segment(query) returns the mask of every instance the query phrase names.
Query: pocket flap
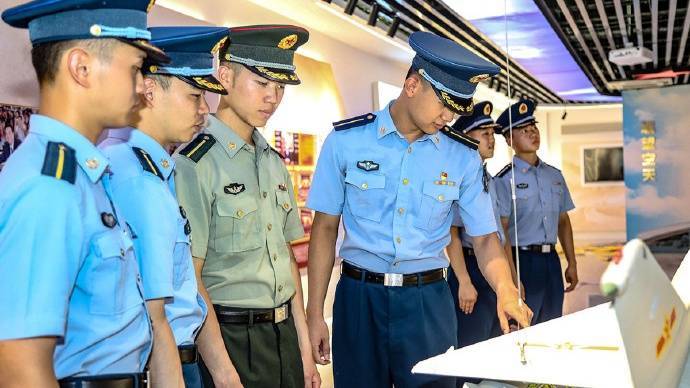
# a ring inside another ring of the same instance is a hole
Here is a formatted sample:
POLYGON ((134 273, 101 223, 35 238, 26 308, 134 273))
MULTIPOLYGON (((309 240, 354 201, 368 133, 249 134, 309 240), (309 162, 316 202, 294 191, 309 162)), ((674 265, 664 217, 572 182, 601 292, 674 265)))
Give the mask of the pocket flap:
POLYGON ((459 190, 457 186, 438 185, 433 182, 428 181, 424 183, 423 190, 423 194, 432 197, 438 201, 443 202, 457 200, 459 199, 459 190))
POLYGON ((97 255, 102 258, 117 257, 124 257, 124 254, 133 246, 131 239, 123 235, 119 235, 118 230, 113 230, 104 233, 97 237, 94 243, 97 255))
POLYGON ((280 190, 276 190, 276 197, 277 205, 287 212, 288 212, 292 209, 292 205, 289 192, 288 191, 280 190))
POLYGON ((242 219, 248 214, 257 210, 257 204, 255 199, 247 196, 240 196, 236 198, 229 198, 216 201, 216 209, 219 216, 229 216, 238 219, 242 219))
POLYGON ((357 187, 362 190, 375 189, 381 189, 385 188, 385 176, 376 174, 369 173, 365 173, 355 170, 348 170, 346 173, 345 182, 357 187))

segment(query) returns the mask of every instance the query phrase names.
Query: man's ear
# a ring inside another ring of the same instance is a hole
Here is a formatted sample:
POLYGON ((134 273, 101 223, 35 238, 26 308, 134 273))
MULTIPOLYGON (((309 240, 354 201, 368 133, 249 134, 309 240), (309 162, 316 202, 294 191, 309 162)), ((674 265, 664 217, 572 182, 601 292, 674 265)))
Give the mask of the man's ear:
POLYGON ((235 70, 230 66, 226 64, 220 64, 218 70, 218 79, 222 86, 227 90, 231 89, 234 85, 235 74, 235 70))
POLYGON ((403 91, 408 98, 413 97, 420 92, 423 87, 423 82, 419 75, 415 73, 406 78, 403 87, 403 91))
POLYGON ((94 63, 96 59, 91 54, 81 47, 75 47, 68 50, 64 57, 69 75, 77 84, 85 88, 89 88, 91 85, 91 76, 94 72, 94 63))
POLYGON ((141 99, 145 103, 147 107, 152 107, 154 104, 154 99, 159 91, 156 81, 152 78, 144 77, 144 91, 141 99))

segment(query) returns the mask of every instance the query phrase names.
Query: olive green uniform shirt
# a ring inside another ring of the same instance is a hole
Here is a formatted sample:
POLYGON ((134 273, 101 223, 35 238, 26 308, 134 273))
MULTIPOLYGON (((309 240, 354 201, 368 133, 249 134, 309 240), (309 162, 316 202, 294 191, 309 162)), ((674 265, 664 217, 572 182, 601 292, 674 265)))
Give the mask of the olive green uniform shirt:
MULTIPOLYGON (((192 253, 194 257, 205 259, 202 278, 213 303, 232 307, 273 308, 287 301, 296 293, 291 271, 291 260, 287 244, 304 235, 289 174, 280 155, 270 147, 263 136, 255 129, 252 135, 254 146, 245 143, 235 132, 211 114, 208 127, 201 137, 211 135, 217 141, 197 162, 179 153, 175 154, 177 195, 191 225, 192 253)), ((198 149, 204 150, 203 140, 199 139, 198 149)), ((196 149, 186 153, 192 157, 196 149)))

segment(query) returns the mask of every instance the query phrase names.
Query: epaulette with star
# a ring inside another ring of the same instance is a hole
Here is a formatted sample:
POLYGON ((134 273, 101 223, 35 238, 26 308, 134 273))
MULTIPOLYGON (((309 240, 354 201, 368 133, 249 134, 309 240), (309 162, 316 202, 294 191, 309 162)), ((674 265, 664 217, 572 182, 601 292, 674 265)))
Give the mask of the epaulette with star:
POLYGON ((132 151, 133 150, 141 165, 144 170, 154 175, 164 181, 163 175, 153 161, 148 153, 144 150, 140 148, 136 147, 132 147, 132 151))
POLYGON ((508 164, 496 174, 496 177, 501 178, 511 171, 512 167, 512 163, 510 163, 508 164))
POLYGON ((453 131, 449 126, 445 126, 439 131, 451 139, 456 141, 474 150, 477 150, 480 142, 464 134, 453 131))
POLYGON ((184 148, 180 150, 179 154, 184 156, 188 158, 196 163, 208 152, 217 141, 213 136, 209 134, 204 133, 199 135, 195 138, 188 144, 184 148))
POLYGON ((339 131, 361 126, 368 124, 372 122, 376 119, 376 115, 372 113, 367 114, 363 115, 343 120, 333 123, 334 130, 339 131))
POLYGON ((549 164, 542 161, 540 162, 544 163, 546 166, 550 167, 555 170, 559 172, 561 172, 561 170, 549 164))
POLYGON ((42 175, 51 176, 59 180, 64 180, 72 184, 75 183, 77 168, 76 154, 74 149, 63 143, 52 142, 48 142, 41 172, 42 175))

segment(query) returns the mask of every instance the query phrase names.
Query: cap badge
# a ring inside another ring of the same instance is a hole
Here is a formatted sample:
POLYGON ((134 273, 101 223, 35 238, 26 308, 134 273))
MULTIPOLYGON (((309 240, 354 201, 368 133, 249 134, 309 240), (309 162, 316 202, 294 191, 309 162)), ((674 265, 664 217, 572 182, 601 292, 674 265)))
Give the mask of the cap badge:
POLYGON ((285 37, 279 42, 277 47, 283 49, 289 49, 293 47, 297 42, 298 41, 298 37, 296 34, 292 34, 285 37))
POLYGON ((475 84, 486 80, 490 78, 490 75, 488 74, 481 74, 474 76, 468 80, 471 83, 475 83, 475 84))
POLYGON ((489 115, 491 114, 492 109, 490 104, 486 104, 483 111, 484 115, 488 116, 489 115))
POLYGON ((525 114, 528 110, 528 108, 526 104, 525 103, 521 103, 519 106, 518 111, 520 114, 525 114))

